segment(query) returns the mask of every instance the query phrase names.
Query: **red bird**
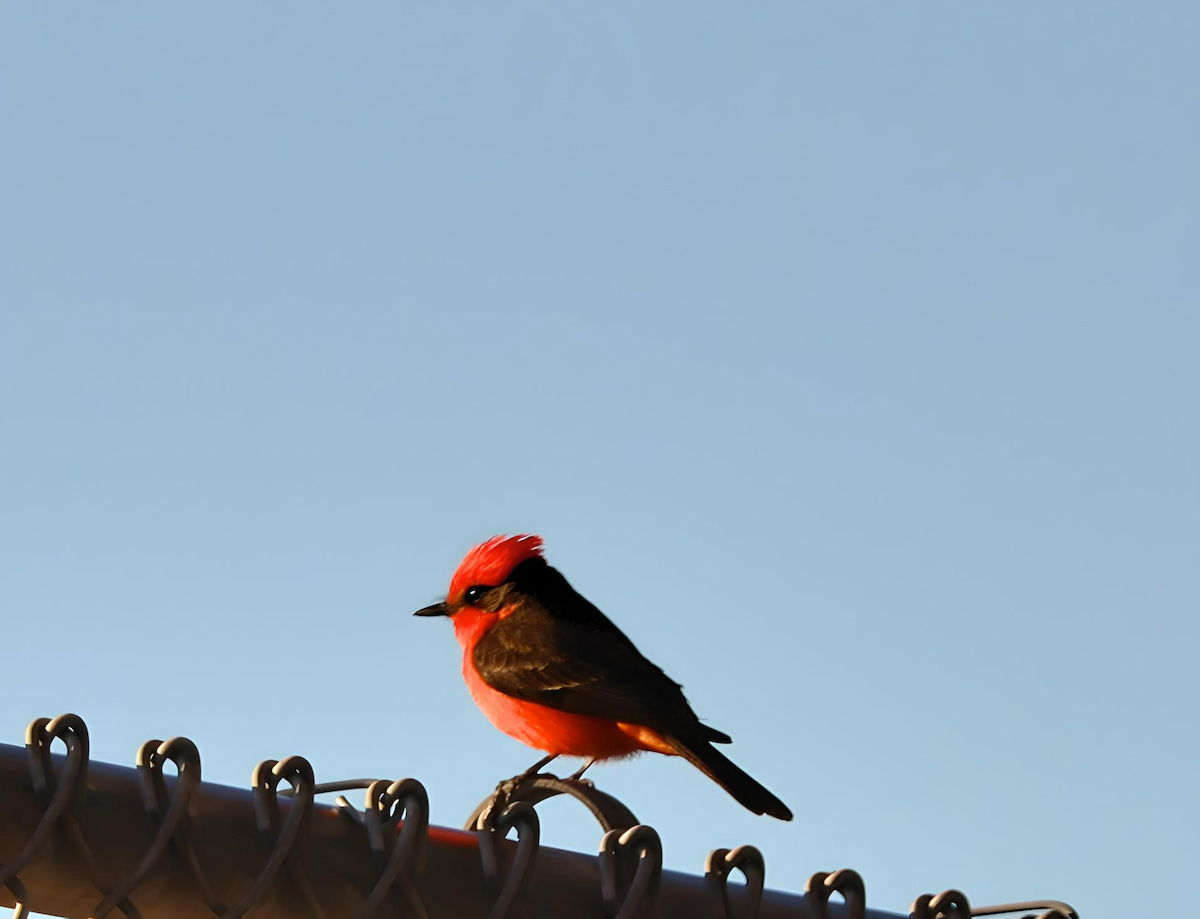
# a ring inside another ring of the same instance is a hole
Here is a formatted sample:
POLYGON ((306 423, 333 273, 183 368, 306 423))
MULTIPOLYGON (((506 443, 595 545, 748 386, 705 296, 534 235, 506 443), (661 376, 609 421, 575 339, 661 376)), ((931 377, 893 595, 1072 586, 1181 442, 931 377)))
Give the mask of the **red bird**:
POLYGON ((417 616, 449 616, 463 650, 463 675, 474 701, 497 728, 547 755, 525 774, 532 774, 558 756, 586 757, 587 763, 571 778, 577 778, 596 761, 647 751, 684 757, 753 812, 791 821, 793 815, 783 802, 716 750, 711 744, 732 742, 729 736, 699 722, 678 685, 639 652, 629 639, 545 561, 540 536, 496 536, 470 550, 453 576, 446 601, 418 610, 417 616))

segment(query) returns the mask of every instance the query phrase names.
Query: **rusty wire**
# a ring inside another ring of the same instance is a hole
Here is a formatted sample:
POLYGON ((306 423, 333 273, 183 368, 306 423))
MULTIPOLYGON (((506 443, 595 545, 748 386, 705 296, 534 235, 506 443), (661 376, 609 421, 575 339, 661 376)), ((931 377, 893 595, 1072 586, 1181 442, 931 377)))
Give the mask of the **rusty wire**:
MULTIPOLYGON (((255 830, 269 845, 269 854, 242 894, 219 891, 204 871, 194 845, 194 803, 201 785, 200 753, 186 737, 147 741, 137 750, 136 773, 143 809, 153 826, 149 844, 118 882, 110 881, 97 863, 78 819, 87 809, 89 746, 86 724, 75 714, 34 720, 26 731, 26 757, 33 794, 42 809, 33 831, 10 862, 0 865, 0 886, 16 904, 14 919, 25 919, 39 898, 18 876, 64 840, 99 896, 89 916, 104 919, 117 909, 130 919, 141 919, 132 898, 164 860, 172 859, 194 886, 194 901, 217 919, 240 919, 277 889, 310 916, 353 915, 355 919, 373 919, 402 906, 401 915, 430 919, 419 888, 430 843, 429 802, 425 788, 415 779, 363 779, 317 784, 310 762, 298 756, 260 762, 251 776, 255 830), (333 911, 319 899, 310 882, 312 865, 304 856, 316 794, 365 788, 362 812, 339 796, 339 810, 365 838, 375 879, 353 908, 333 911), (58 739, 67 751, 56 773, 49 747, 58 739), (172 762, 177 773, 170 787, 162 767, 172 762)), ((648 919, 661 914, 660 889, 663 885, 662 842, 653 828, 639 824, 626 806, 587 783, 538 774, 525 782, 504 782, 472 815, 467 826, 477 834, 480 873, 491 886, 491 904, 479 919, 522 919, 532 916, 530 894, 540 849, 540 824, 534 805, 554 795, 566 795, 584 804, 604 830, 596 868, 602 912, 610 919, 648 919), (515 829, 515 845, 505 839, 515 829)), ((713 849, 705 863, 702 912, 726 919, 754 919, 762 914, 766 893, 777 906, 781 895, 765 890, 765 859, 754 846, 713 849), (743 873, 747 883, 734 894, 728 880, 734 870, 743 873)), ((911 919, 957 919, 1019 913, 1026 919, 1079 919, 1074 909, 1061 901, 1037 900, 973 908, 960 890, 917 896, 910 909, 911 919)), ((804 902, 811 919, 829 919, 828 899, 836 892, 844 899, 846 919, 867 919, 865 886, 856 871, 814 873, 806 884, 804 902)))

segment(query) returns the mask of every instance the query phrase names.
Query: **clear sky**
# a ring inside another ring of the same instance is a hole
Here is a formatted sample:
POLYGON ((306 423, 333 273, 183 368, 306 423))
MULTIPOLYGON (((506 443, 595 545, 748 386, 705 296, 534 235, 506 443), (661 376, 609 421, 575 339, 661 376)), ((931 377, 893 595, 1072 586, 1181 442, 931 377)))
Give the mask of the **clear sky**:
MULTIPOLYGON (((408 615, 441 595, 462 552, 495 532, 541 532, 550 559, 686 689, 698 713, 736 738, 730 754, 795 809, 792 825, 750 816, 683 761, 648 757, 595 770, 594 777, 662 833, 667 865, 699 873, 708 849, 751 841, 766 852, 770 886, 799 889, 810 872, 852 865, 865 875, 871 904, 903 912, 914 895, 955 885, 979 903, 1038 896, 1068 899, 1088 918, 1133 915, 1158 898, 1193 896, 1200 807, 1196 793, 1200 404, 1200 9, 1193 3, 686 3, 203 4, 6 5, 0 15, 0 385, 2 392, 0 583, 7 679, 0 700, 0 740, 19 744, 28 719, 73 709, 90 723, 96 758, 129 764, 141 740, 183 733, 200 744, 206 779, 245 786, 256 760, 302 752, 321 778, 416 775, 430 790, 434 822, 457 826, 492 785, 536 756, 491 728, 467 698, 449 625, 408 615)), ((546 842, 593 852, 600 833, 569 805, 543 812, 546 842)))

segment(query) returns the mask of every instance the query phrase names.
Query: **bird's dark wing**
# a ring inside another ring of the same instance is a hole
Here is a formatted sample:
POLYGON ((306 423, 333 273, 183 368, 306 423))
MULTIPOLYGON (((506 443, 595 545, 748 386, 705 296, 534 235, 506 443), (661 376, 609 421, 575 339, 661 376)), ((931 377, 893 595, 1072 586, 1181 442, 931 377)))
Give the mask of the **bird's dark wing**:
POLYGON ((596 608, 572 589, 556 570, 541 564, 529 583, 521 585, 515 609, 479 640, 471 658, 484 683, 504 694, 568 712, 647 726, 673 736, 696 737, 717 742, 729 742, 728 736, 699 722, 678 685, 638 652, 629 640, 596 608))

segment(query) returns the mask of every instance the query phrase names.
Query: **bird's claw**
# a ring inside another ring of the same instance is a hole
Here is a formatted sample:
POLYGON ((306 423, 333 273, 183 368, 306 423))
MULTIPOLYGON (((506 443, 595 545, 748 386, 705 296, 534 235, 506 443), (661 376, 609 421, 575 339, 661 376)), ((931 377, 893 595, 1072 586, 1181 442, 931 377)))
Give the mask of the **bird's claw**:
POLYGON ((508 805, 521 785, 534 778, 547 776, 550 774, 531 771, 526 772, 501 781, 497 784, 487 805, 482 812, 483 817, 502 812, 508 805))
POLYGON ((582 777, 578 772, 562 778, 552 773, 531 769, 507 779, 500 781, 496 786, 489 800, 480 812, 480 819, 486 822, 494 815, 501 813, 513 802, 520 788, 526 783, 540 779, 546 779, 583 787, 590 790, 595 788, 594 781, 582 777))

